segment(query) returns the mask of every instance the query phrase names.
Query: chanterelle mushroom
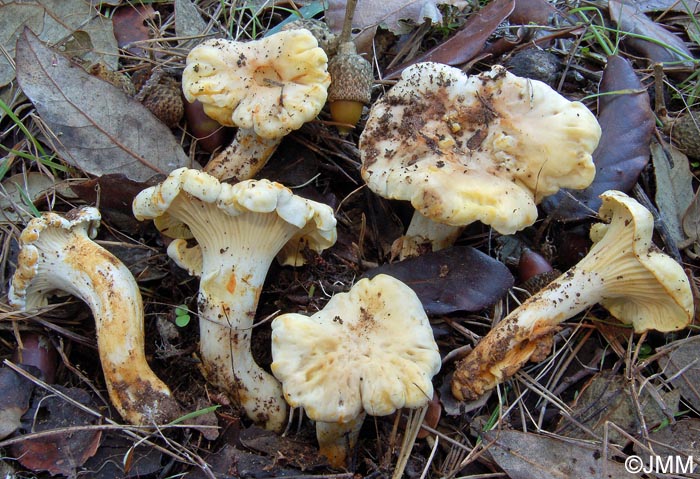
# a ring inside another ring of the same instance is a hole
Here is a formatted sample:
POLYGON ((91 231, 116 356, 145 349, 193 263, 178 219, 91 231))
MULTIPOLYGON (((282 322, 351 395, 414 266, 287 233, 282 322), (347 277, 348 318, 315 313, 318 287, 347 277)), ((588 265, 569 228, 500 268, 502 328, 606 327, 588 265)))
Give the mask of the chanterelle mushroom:
POLYGON ((537 218, 537 203, 563 187, 577 189, 588 186, 596 173, 591 156, 602 133, 595 117, 582 103, 568 101, 544 83, 514 76, 498 65, 481 75, 468 76, 458 69, 437 63, 418 63, 404 70, 400 81, 380 100, 373 105, 359 144, 362 160, 362 175, 371 190, 383 197, 411 201, 416 211, 406 234, 402 256, 412 255, 421 243, 430 243, 435 250, 451 245, 463 226, 479 220, 503 234, 511 234, 532 224, 537 218))
POLYGON ((230 179, 243 180, 251 178, 265 163, 275 150, 284 136, 316 117, 325 104, 330 78, 327 68, 327 55, 319 46, 312 33, 305 29, 295 29, 277 33, 256 41, 238 42, 219 39, 207 40, 190 51, 182 80, 184 95, 188 101, 200 100, 206 114, 225 126, 237 126, 238 130, 232 144, 212 159, 205 167, 205 171, 221 180, 230 179))
POLYGON ((347 452, 356 441, 365 413, 378 416, 387 415, 400 408, 417 408, 425 406, 433 395, 432 377, 439 371, 441 360, 428 319, 416 294, 405 284, 391 276, 380 274, 371 279, 361 279, 346 293, 335 294, 322 310, 309 317, 291 313, 279 315, 272 323, 272 371, 283 384, 284 395, 288 403, 295 407, 302 406, 309 417, 317 422, 317 435, 321 451, 335 467, 345 465, 347 452))
POLYGON ((537 349, 539 340, 555 331, 559 323, 598 303, 608 309, 612 315, 624 323, 631 324, 638 333, 650 330, 665 332, 684 329, 693 317, 694 305, 689 282, 680 264, 656 248, 652 242, 653 220, 651 213, 633 199, 618 191, 607 191, 601 195, 602 201, 599 216, 610 223, 594 224, 590 234, 594 243, 588 254, 577 264, 515 309, 481 340, 470 354, 457 365, 452 384, 452 393, 460 400, 473 400, 519 370, 537 349))
POLYGON ((115 256, 90 239, 96 235, 101 218, 99 211, 91 206, 69 211, 64 217, 54 213, 45 213, 40 217, 32 219, 20 235, 20 250, 17 269, 13 277, 8 296, 10 304, 22 310, 29 310, 46 305, 50 296, 58 294, 73 294, 89 304, 95 320, 99 356, 111 402, 124 419, 133 424, 149 424, 166 422, 177 417, 181 411, 167 386, 152 371, 146 360, 142 301, 138 286, 132 274, 115 256))
POLYGON ((332 209, 328 206, 296 196, 283 185, 265 180, 247 180, 233 185, 221 182, 204 172, 182 168, 173 171, 162 184, 143 190, 135 199, 133 205, 134 215, 140 220, 166 216, 171 226, 180 223, 179 234, 185 227, 198 244, 188 248, 185 239, 175 239, 168 248, 168 253, 180 266, 201 277, 198 299, 202 369, 208 381, 227 392, 233 401, 242 406, 249 417, 269 429, 278 430, 285 424, 286 406, 278 381, 254 362, 250 349, 253 324, 258 301, 268 268, 275 257, 287 245, 303 245, 317 251, 330 247, 336 240, 336 222, 332 209))

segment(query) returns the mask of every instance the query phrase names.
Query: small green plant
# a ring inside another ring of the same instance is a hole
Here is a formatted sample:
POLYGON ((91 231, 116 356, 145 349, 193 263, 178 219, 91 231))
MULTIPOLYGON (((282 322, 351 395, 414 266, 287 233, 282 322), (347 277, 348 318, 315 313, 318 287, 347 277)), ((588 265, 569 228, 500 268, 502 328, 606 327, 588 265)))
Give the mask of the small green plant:
POLYGON ((190 313, 189 315, 189 310, 185 304, 175 307, 175 322, 178 327, 183 328, 187 326, 191 320, 190 313))

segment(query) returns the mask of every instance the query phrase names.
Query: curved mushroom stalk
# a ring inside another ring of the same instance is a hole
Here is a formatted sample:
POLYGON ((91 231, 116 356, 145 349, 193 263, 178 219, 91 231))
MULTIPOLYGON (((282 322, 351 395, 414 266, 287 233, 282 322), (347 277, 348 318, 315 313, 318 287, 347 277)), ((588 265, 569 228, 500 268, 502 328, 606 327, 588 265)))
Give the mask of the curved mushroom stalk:
POLYGON ((204 167, 205 172, 221 180, 241 181, 254 177, 264 166, 282 141, 282 137, 264 138, 258 135, 251 129, 239 128, 231 144, 211 159, 204 167))
POLYGON ((233 185, 221 182, 204 172, 182 168, 172 172, 162 184, 141 191, 134 201, 133 210, 138 219, 161 219, 164 234, 172 233, 179 236, 168 248, 169 256, 192 274, 201 277, 198 298, 202 370, 207 380, 227 393, 233 402, 241 406, 250 418, 272 430, 281 430, 285 424, 287 408, 280 386, 276 379, 254 362, 251 351, 251 338, 258 301, 268 268, 278 253, 290 245, 304 245, 318 252, 334 244, 336 237, 336 223, 331 207, 298 197, 282 185, 264 180, 248 180, 233 185), (185 238, 194 238, 198 244, 188 249, 185 238))
POLYGON ((399 259, 401 260, 428 252, 442 250, 454 245, 465 226, 456 226, 435 222, 417 211, 414 211, 413 215, 405 234, 397 240, 397 249, 399 252, 399 259))
POLYGON ((21 249, 18 264, 8 295, 11 304, 26 311, 46 305, 50 295, 64 292, 78 297, 89 305, 95 320, 99 356, 111 402, 124 419, 133 424, 163 423, 180 415, 180 409, 167 386, 156 376, 147 363, 144 350, 143 305, 138 285, 129 270, 113 255, 90 239, 96 232, 101 217, 96 208, 85 207, 68 213, 65 218, 53 213, 46 213, 30 222, 20 236, 21 249))
POLYGON ((330 422, 316 421, 316 433, 320 454, 327 458, 331 466, 335 468, 344 468, 347 464, 348 456, 354 448, 367 413, 362 413, 346 422, 330 422))
MULTIPOLYGON (((245 235, 238 235, 230 241, 232 247, 211 251, 212 245, 224 244, 225 238, 218 237, 208 241, 204 240, 194 248, 186 248, 186 240, 176 239, 169 245, 168 254, 180 266, 201 277, 198 298, 198 308, 200 323, 200 352, 202 363, 202 371, 208 382, 227 392, 233 401, 244 409, 249 418, 271 430, 281 430, 286 423, 287 408, 279 382, 270 374, 254 362, 251 352, 251 341, 258 302, 269 266, 275 257, 275 252, 281 249, 298 231, 297 227, 286 222, 283 228, 275 225, 279 221, 276 214, 244 213, 236 220, 248 226, 245 235), (202 257, 194 259, 198 253, 202 257)), ((188 200, 188 205, 179 207, 197 209, 197 205, 188 200)), ((224 231, 237 231, 235 227, 230 228, 223 226, 224 231)), ((179 208, 175 202, 171 207, 179 208)))
POLYGON ((652 243, 653 219, 649 211, 623 193, 615 191, 607 191, 601 195, 603 203, 599 213, 601 218, 611 223, 594 225, 590 232, 594 243, 588 254, 576 265, 556 279, 513 311, 480 341, 472 352, 458 364, 451 386, 454 396, 460 400, 472 400, 518 371, 539 349, 541 340, 551 335, 561 323, 599 302, 624 324, 631 324, 638 333, 652 329, 664 332, 680 330, 687 326, 693 316, 693 300, 688 280, 681 266, 672 258, 659 251, 652 243))

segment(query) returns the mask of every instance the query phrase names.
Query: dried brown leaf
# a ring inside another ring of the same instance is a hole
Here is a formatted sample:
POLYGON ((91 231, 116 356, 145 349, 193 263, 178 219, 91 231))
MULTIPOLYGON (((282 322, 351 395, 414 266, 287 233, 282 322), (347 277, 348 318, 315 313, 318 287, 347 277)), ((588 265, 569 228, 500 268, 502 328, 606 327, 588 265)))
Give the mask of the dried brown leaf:
POLYGON ((7 85, 15 76, 15 72, 9 61, 15 54, 15 44, 24 27, 28 27, 43 41, 53 45, 63 42, 62 46, 65 51, 72 50, 72 54, 78 53, 84 60, 93 62, 100 61, 113 68, 117 66, 118 52, 111 21, 101 16, 97 9, 89 8, 83 0, 43 0, 38 2, 13 1, 0 3, 0 45, 2 45, 4 54, 0 54, 0 87, 7 85), (91 46, 88 50, 75 51, 76 43, 91 46))
POLYGON ((682 223, 684 214, 691 204, 694 195, 692 186, 693 178, 687 156, 671 145, 663 146, 654 140, 651 145, 651 151, 656 183, 655 201, 661 217, 677 245, 681 244, 685 239, 682 223))
POLYGON ((602 449, 585 442, 564 438, 551 437, 509 430, 494 430, 483 433, 487 449, 493 459, 508 475, 509 479, 558 479, 603 477, 621 479, 632 479, 639 476, 626 472, 623 464, 603 458, 602 449), (607 474, 603 475, 604 470, 607 474))
POLYGON ((681 39, 648 17, 635 5, 619 0, 609 0, 609 11, 612 20, 617 23, 620 30, 635 35, 623 35, 622 42, 630 48, 655 63, 684 62, 688 67, 693 68, 693 55, 681 39))
POLYGON ((700 411, 700 336, 696 336, 691 338, 676 341, 664 347, 664 351, 669 351, 669 355, 661 358, 659 362, 665 376, 673 386, 679 389, 683 397, 695 410, 700 411))
MULTIPOLYGON (((595 375, 582 389, 573 406, 572 415, 578 423, 585 426, 596 434, 601 439, 606 431, 610 442, 623 446, 628 443, 629 439, 607 423, 612 423, 633 437, 639 437, 641 425, 638 414, 643 416, 646 427, 651 428, 659 424, 669 416, 676 413, 678 409, 680 394, 676 391, 664 391, 659 389, 650 394, 648 389, 656 387, 649 381, 640 392, 638 385, 632 385, 623 375, 616 375, 606 371, 595 375), (632 397, 631 387, 637 388, 638 397, 632 397)), ((592 439, 588 433, 564 419, 558 432, 573 438, 592 439)))
POLYGON ((144 181, 158 174, 167 174, 174 169, 190 164, 189 160, 170 130, 137 101, 129 97, 125 93, 108 83, 92 76, 43 44, 32 32, 25 30, 18 41, 16 62, 18 79, 23 91, 35 106, 40 115, 56 136, 56 147, 64 161, 90 174, 98 176, 109 173, 120 173, 133 181, 144 181))

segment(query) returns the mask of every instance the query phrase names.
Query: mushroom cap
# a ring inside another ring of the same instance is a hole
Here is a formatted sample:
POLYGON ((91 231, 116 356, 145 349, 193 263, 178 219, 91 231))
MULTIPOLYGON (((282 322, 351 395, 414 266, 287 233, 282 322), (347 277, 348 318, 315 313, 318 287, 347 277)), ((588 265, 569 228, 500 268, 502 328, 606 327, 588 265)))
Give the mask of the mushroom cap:
MULTIPOLYGON (((59 294, 75 294, 69 283, 60 287, 48 277, 57 275, 39 275, 41 249, 34 245, 40 240, 49 244, 44 249, 60 252, 68 243, 72 237, 78 236, 87 239, 95 237, 99 228, 101 217, 99 210, 93 207, 83 207, 69 211, 65 217, 52 212, 43 213, 41 217, 32 218, 22 232, 19 238, 21 249, 18 257, 17 266, 8 293, 8 300, 11 305, 20 309, 30 309, 48 304, 48 296, 59 294)), ((58 263, 55 268, 63 267, 58 263)), ((85 258, 86 262, 91 259, 85 258)))
POLYGON ((595 116, 581 103, 568 101, 544 83, 514 76, 499 65, 480 75, 468 76, 458 69, 441 64, 427 62, 413 65, 404 70, 400 81, 380 100, 374 104, 360 139, 363 177, 372 191, 389 199, 410 200, 416 210, 434 221, 455 226, 463 226, 478 220, 490 225, 499 233, 510 234, 532 224, 537 216, 537 204, 545 197, 555 193, 561 188, 583 189, 592 182, 595 170, 591 155, 598 143, 601 131, 595 116))
POLYGON ((221 39, 208 40, 189 51, 182 79, 184 95, 188 101, 200 100, 206 114, 223 125, 252 129, 262 138, 280 138, 311 120, 320 112, 326 101, 330 77, 327 68, 327 57, 312 34, 306 28, 280 32, 256 41, 238 42, 221 39))
MULTIPOLYGON (((682 267, 676 260, 660 251, 652 242, 654 223, 652 214, 640 204, 622 192, 610 190, 601 194, 602 204, 599 210, 599 217, 610 222, 594 224, 589 232, 594 244, 589 255, 596 254, 597 250, 610 248, 605 257, 620 257, 630 254, 637 258, 632 267, 631 262, 615 275, 615 280, 608 282, 606 296, 600 302, 612 315, 624 323, 633 325, 636 333, 652 330, 664 332, 675 331, 685 328, 694 317, 694 301, 689 281, 682 267)), ((605 269, 607 265, 603 264, 598 268, 605 269)))
MULTIPOLYGON (((337 239, 336 222, 332 208, 326 205, 294 195, 289 189, 278 183, 263 179, 242 181, 233 185, 220 182, 215 178, 202 171, 185 168, 175 169, 161 184, 142 190, 135 198, 132 206, 135 217, 139 220, 162 218, 164 223, 169 225, 178 238, 187 238, 196 237, 200 242, 203 237, 186 233, 191 225, 177 215, 173 215, 168 212, 175 201, 180 197, 193 198, 201 202, 202 222, 211 229, 210 236, 221 235, 222 217, 236 217, 245 213, 275 213, 282 220, 300 229, 284 247, 290 248, 301 243, 315 251, 320 251, 333 245, 337 239)), ((223 236, 222 241, 234 242, 235 238, 223 236)), ((257 238, 261 248, 266 238, 257 238)), ((202 266, 188 268, 199 271, 202 266)), ((161 231, 167 236, 169 229, 161 231)))
POLYGON ((303 406, 310 419, 326 422, 348 422, 364 411, 371 415, 387 415, 402 407, 415 408, 425 405, 433 395, 432 378, 440 369, 441 359, 428 319, 416 294, 404 283, 388 275, 380 274, 371 279, 360 279, 348 292, 334 295, 323 309, 311 316, 291 313, 278 316, 272 323, 272 373, 281 381, 287 402, 294 407, 303 406))

